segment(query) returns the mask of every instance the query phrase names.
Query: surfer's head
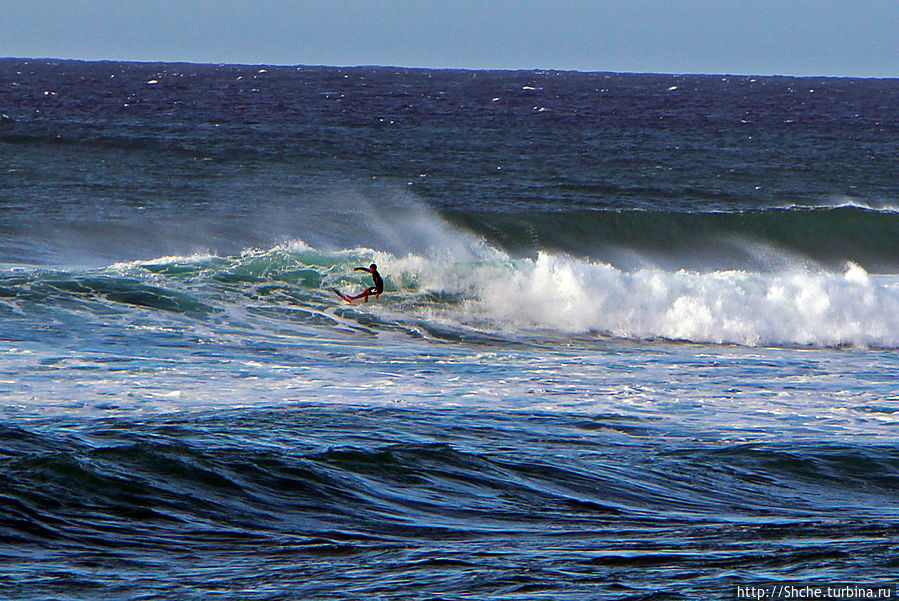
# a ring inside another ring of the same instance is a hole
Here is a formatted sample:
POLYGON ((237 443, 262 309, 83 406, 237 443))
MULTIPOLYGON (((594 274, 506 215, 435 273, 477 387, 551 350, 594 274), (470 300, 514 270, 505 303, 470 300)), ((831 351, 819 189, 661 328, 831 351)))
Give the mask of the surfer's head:
POLYGON ((377 271, 377 268, 376 264, 372 263, 369 268, 370 271, 373 272, 377 271))

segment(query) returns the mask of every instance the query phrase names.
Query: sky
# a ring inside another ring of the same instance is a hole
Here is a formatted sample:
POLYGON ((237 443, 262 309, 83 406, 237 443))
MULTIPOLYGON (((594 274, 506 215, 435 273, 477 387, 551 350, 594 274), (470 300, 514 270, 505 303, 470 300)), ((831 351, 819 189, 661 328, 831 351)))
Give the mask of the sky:
POLYGON ((309 0, 4 0, 0 9, 0 56, 10 57, 299 65, 384 65, 437 68, 497 69, 545 69, 630 72, 899 77, 899 0, 309 0))

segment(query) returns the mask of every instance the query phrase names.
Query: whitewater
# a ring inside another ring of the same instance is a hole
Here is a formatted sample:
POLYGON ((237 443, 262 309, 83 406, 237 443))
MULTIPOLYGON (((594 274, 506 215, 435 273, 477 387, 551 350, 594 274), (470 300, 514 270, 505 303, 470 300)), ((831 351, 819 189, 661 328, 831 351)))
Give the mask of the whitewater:
MULTIPOLYGON (((555 252, 538 251, 534 257, 514 257, 432 215, 418 224, 431 249, 401 255, 364 248, 323 251, 297 240, 228 257, 205 253, 126 262, 85 270, 54 270, 20 267, 4 272, 0 291, 8 338, 26 343, 6 351, 20 366, 43 365, 29 380, 7 380, 6 393, 22 412, 44 411, 51 396, 64 399, 75 381, 81 391, 72 406, 165 410, 186 406, 250 405, 277 402, 342 402, 364 397, 366 404, 420 403, 481 406, 486 396, 490 407, 527 406, 549 372, 572 388, 572 395, 533 406, 594 408, 609 397, 630 396, 636 381, 617 372, 619 354, 631 354, 630 369, 642 368, 639 398, 650 383, 692 397, 709 397, 712 391, 708 373, 670 373, 700 357, 726 357, 737 362, 771 356, 787 376, 766 374, 742 393, 743 408, 776 395, 807 402, 828 390, 817 388, 812 370, 803 386, 792 386, 794 355, 839 364, 859 360, 866 351, 889 361, 899 344, 897 278, 871 274, 851 262, 842 273, 801 265, 764 272, 667 270, 650 267, 628 269, 555 252), (371 283, 352 268, 376 262, 385 277, 385 295, 368 303, 345 304, 330 291, 334 287, 352 295, 371 283), (480 376, 448 375, 444 366, 460 360, 464 373, 492 357, 501 362, 480 376), (12 332, 46 329, 51 323, 62 330, 42 343, 29 343, 12 332), (536 377, 500 377, 500 365, 508 361, 536 377), (652 365, 660 355, 672 354, 671 366, 652 365), (445 381, 436 394, 429 373, 445 381), (160 368, 167 378, 146 377, 160 368), (566 366, 561 372, 552 367, 554 359, 566 366), (373 367, 376 384, 365 384, 373 367), (222 390, 218 377, 230 383, 222 390), (602 393, 591 391, 590 379, 602 393)), ((874 400, 877 394, 860 386, 851 395, 874 400)), ((734 379, 753 378, 751 369, 730 374, 734 379)))

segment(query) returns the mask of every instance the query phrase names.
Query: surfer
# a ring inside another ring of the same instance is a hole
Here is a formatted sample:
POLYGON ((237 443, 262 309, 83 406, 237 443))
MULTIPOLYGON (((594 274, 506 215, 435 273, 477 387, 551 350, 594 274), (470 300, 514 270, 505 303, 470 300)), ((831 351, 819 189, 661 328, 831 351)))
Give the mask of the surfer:
POLYGON ((356 267, 353 271, 363 271, 371 274, 374 286, 368 287, 360 294, 353 296, 346 295, 335 289, 331 289, 345 301, 350 302, 362 298, 366 303, 370 295, 374 294, 378 298, 383 291, 383 280, 377 269, 377 265, 373 263, 368 267, 356 267))
POLYGON ((370 273, 374 286, 368 288, 361 294, 354 298, 364 297, 366 303, 369 296, 373 293, 378 299, 383 290, 383 280, 377 269, 376 264, 372 263, 368 268, 362 267, 358 267, 354 268, 354 271, 364 271, 370 273))

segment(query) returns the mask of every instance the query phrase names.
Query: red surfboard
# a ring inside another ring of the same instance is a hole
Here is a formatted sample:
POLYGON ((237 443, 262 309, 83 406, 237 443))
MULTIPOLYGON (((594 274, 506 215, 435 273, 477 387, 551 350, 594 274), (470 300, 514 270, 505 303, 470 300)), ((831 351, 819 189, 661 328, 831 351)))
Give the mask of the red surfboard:
POLYGON ((366 303, 368 298, 372 293, 367 289, 358 295, 354 296, 350 296, 345 294, 334 288, 330 289, 342 299, 349 303, 359 299, 364 299, 366 303))
POLYGON ((334 288, 331 288, 332 291, 343 300, 349 303, 353 302, 354 298, 347 295, 334 288))

